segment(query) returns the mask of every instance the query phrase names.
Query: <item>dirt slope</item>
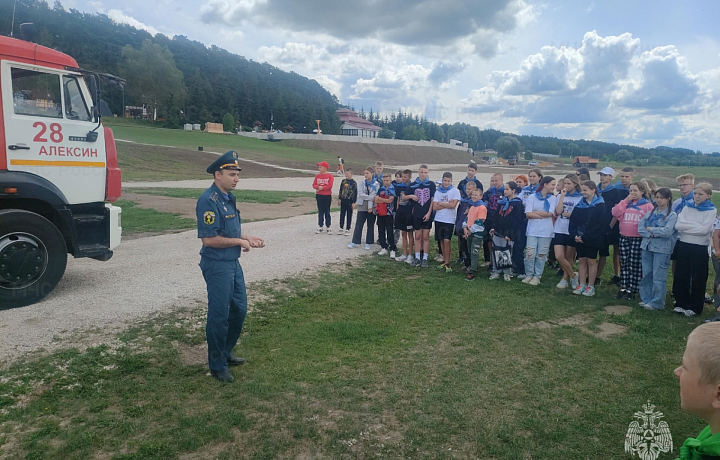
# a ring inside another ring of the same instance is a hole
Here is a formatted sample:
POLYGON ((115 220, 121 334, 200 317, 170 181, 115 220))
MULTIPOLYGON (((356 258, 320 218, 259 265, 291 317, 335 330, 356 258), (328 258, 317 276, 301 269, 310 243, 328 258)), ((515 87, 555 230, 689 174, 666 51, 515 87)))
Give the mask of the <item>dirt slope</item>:
MULTIPOLYGON (((366 144, 346 142, 328 141, 284 140, 283 145, 327 152, 331 154, 330 158, 335 159, 338 155, 345 159, 346 163, 355 167, 369 165, 379 160, 386 164, 395 166, 422 163, 464 163, 474 157, 464 151, 445 148, 375 144, 366 144)), ((333 170, 336 164, 329 160, 333 170)))

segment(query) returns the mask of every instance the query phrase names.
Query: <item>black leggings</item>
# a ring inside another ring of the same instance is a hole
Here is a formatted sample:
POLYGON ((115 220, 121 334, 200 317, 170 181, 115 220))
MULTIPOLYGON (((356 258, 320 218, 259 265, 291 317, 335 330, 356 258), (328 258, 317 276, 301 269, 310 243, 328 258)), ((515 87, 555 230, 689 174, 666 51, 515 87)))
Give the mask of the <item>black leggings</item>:
POLYGON ((352 243, 357 244, 361 244, 363 226, 367 223, 366 236, 366 244, 374 244, 374 232, 376 216, 372 212, 362 211, 358 211, 357 216, 357 220, 353 236, 352 243))
POLYGON ((675 298, 675 305, 682 308, 691 310, 698 314, 702 313, 704 306, 704 302, 707 279, 709 274, 708 263, 708 255, 707 246, 694 244, 678 241, 676 245, 677 254, 675 271, 672 290, 675 298))
POLYGON ((329 228, 331 225, 331 220, 330 209, 331 205, 332 197, 331 195, 324 195, 316 194, 316 198, 318 210, 318 226, 323 228, 323 221, 325 222, 325 226, 329 228))

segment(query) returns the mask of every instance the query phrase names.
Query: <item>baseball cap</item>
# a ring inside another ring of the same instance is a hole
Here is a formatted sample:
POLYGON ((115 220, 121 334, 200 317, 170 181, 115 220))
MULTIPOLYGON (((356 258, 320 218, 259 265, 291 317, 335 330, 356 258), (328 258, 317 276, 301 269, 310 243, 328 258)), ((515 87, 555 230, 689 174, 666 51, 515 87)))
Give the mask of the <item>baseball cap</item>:
POLYGON ((324 161, 317 163, 317 166, 322 166, 326 168, 329 168, 329 163, 325 161, 324 161))
POLYGON ((614 170, 610 167, 605 167, 600 171, 599 170, 598 174, 614 176, 615 174, 614 170))

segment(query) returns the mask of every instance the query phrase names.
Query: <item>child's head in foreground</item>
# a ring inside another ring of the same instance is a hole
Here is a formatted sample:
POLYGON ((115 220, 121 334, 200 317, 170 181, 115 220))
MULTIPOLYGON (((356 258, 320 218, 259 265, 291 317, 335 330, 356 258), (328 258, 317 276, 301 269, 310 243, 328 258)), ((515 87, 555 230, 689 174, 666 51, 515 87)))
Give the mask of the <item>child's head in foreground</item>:
POLYGON ((685 411, 701 418, 710 423, 714 420, 720 420, 720 323, 715 322, 699 325, 689 336, 681 364, 674 372, 680 382, 681 407, 685 411))

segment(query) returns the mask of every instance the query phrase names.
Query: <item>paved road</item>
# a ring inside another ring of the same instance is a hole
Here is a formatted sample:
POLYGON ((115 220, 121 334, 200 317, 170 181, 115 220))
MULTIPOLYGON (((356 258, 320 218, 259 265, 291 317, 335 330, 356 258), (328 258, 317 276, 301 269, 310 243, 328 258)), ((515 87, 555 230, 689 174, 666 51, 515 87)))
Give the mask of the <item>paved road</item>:
MULTIPOLYGON (((67 345, 53 339, 69 337, 72 332, 98 328, 116 330, 121 328, 128 322, 159 312, 169 311, 205 302, 205 287, 198 264, 200 244, 194 231, 127 241, 120 245, 111 261, 103 262, 86 259, 69 260, 66 275, 53 293, 40 303, 22 308, 0 311, 0 361, 6 361, 42 348, 53 349, 67 345)), ((280 226, 278 220, 252 223, 243 225, 244 232, 264 237, 267 247, 244 253, 241 259, 247 282, 276 279, 295 275, 307 270, 317 270, 330 263, 343 261, 370 253, 362 249, 347 249, 350 237, 323 234, 315 235, 317 216, 308 215, 285 219, 280 226)), ((338 222, 338 213, 333 213, 334 222, 338 222)))

